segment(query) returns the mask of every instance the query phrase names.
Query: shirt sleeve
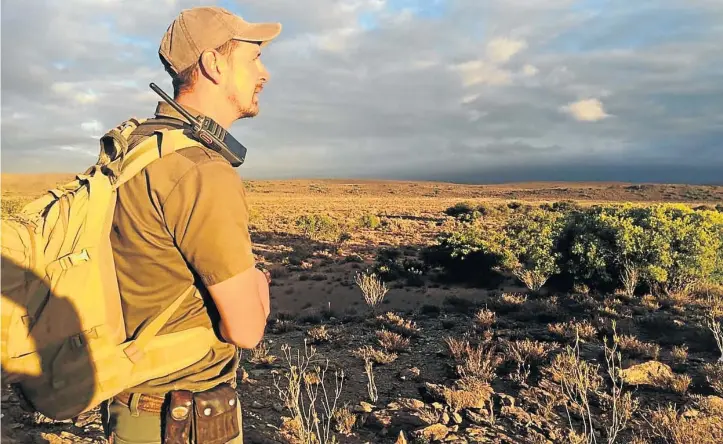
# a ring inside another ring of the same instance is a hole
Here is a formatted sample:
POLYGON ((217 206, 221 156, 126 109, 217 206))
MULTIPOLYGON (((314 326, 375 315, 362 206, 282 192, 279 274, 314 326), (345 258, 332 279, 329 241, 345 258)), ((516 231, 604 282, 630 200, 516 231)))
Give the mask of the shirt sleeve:
POLYGON ((255 261, 252 251, 252 244, 248 228, 248 210, 242 180, 230 166, 219 160, 215 160, 197 164, 182 176, 166 198, 163 208, 166 225, 182 254, 199 276, 206 286, 214 285, 238 274, 253 266, 255 261))

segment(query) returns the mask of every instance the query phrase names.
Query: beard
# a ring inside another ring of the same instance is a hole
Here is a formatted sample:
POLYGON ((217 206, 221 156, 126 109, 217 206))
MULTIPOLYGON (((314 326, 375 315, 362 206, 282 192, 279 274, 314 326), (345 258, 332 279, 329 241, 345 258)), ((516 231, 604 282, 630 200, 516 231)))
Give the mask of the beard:
POLYGON ((254 117, 258 114, 259 110, 258 103, 258 96, 255 90, 252 96, 250 102, 244 103, 242 101, 237 95, 230 95, 229 99, 234 106, 236 112, 239 119, 245 118, 254 117))

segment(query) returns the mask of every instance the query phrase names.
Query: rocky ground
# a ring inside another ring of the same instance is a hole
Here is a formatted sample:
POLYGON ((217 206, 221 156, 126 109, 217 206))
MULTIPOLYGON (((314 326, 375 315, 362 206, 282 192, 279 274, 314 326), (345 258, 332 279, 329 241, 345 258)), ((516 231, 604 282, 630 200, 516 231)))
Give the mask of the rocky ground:
MULTIPOLYGON (((245 443, 306 443, 304 413, 295 416, 288 398, 289 388, 299 388, 302 412, 314 404, 321 419, 318 443, 329 443, 324 432, 329 430, 338 443, 473 442, 508 443, 723 443, 723 363, 717 363, 722 354, 706 316, 723 317, 723 292, 720 287, 703 288, 690 293, 655 295, 591 294, 584 287, 571 294, 551 292, 529 293, 512 278, 491 288, 466 287, 438 280, 432 271, 417 279, 408 277, 388 280, 384 300, 371 309, 355 281, 356 274, 374 267, 391 249, 414 264, 419 249, 429 244, 450 219, 442 211, 461 197, 554 199, 561 195, 594 199, 618 198, 687 200, 699 204, 721 200, 723 187, 649 186, 609 184, 533 184, 512 189, 456 186, 427 183, 342 183, 331 181, 311 181, 300 188, 298 182, 251 183, 249 196, 253 203, 252 234, 259 260, 271 268, 273 309, 264 342, 256 350, 244 352, 238 390, 244 406, 245 443), (314 210, 336 214, 341 219, 356 221, 358 215, 382 215, 375 227, 346 227, 344 241, 307 240, 295 225, 299 215, 314 210), (619 355, 606 353, 614 342, 619 355), (344 371, 336 400, 337 378, 344 371)), ((104 442, 97 410, 73 421, 58 423, 23 412, 12 392, 2 387, 2 443, 37 443, 104 442)), ((3 209, 17 197, 3 185, 3 209)))
MULTIPOLYGON (((710 372, 720 353, 709 330, 692 320, 691 314, 704 300, 679 301, 627 298, 621 295, 526 295, 493 291, 479 296, 477 300, 450 295, 438 304, 427 304, 412 310, 392 312, 378 306, 374 312, 366 306, 341 312, 313 306, 295 314, 278 311, 270 321, 267 335, 261 347, 245 353, 238 388, 244 406, 246 443, 305 443, 284 395, 290 387, 289 369, 296 364, 303 409, 315 404, 324 424, 331 405, 337 409, 325 427, 342 443, 452 442, 529 443, 586 442, 569 433, 583 431, 580 412, 575 413, 575 396, 565 384, 576 376, 569 370, 582 362, 588 379, 588 395, 599 442, 604 441, 614 409, 610 405, 614 392, 606 365, 604 339, 611 337, 614 319, 621 359, 618 382, 632 398, 619 397, 618 412, 625 421, 617 442, 716 442, 723 434, 723 401, 720 397, 722 377, 710 372), (370 388, 369 368, 376 388, 376 400, 370 388), (577 330, 581 341, 573 339, 577 330)), ((3 391, 3 442, 55 443, 103 441, 97 411, 74 422, 54 424, 21 412, 12 394, 3 391)))

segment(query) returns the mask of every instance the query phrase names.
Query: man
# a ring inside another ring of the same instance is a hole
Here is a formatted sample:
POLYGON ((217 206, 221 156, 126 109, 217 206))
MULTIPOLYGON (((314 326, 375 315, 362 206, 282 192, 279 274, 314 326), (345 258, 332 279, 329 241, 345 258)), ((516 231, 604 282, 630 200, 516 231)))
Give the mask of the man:
MULTIPOLYGON (((214 406, 234 405, 239 430, 236 437, 213 442, 242 442, 240 405, 236 398, 235 379, 239 363, 238 348, 252 349, 261 341, 269 312, 269 276, 256 268, 248 227, 248 212, 243 185, 236 171, 224 157, 196 142, 154 162, 120 188, 111 237, 123 305, 127 333, 130 338, 180 295, 194 281, 204 298, 190 297, 184 302, 159 334, 201 326, 214 327, 219 339, 204 359, 179 372, 147 382, 108 401, 104 407, 104 425, 109 441, 119 443, 203 442, 203 434, 218 436, 218 424, 207 427, 194 423, 190 441, 168 435, 167 422, 172 395, 185 391, 201 396, 214 406), (232 387, 233 399, 213 399, 224 392, 218 387, 232 387)), ((258 95, 269 76, 260 59, 261 48, 281 33, 281 25, 276 23, 251 24, 220 7, 198 7, 182 11, 167 29, 159 48, 160 59, 173 80, 174 99, 194 116, 206 115, 228 130, 237 119, 256 116, 259 112, 258 95)), ((139 126, 130 139, 130 150, 157 129, 187 123, 181 115, 165 102, 159 101, 154 117, 139 126)), ((193 410, 182 406, 172 413, 185 421, 193 418, 193 410)), ((233 422, 226 413, 222 428, 233 422)))

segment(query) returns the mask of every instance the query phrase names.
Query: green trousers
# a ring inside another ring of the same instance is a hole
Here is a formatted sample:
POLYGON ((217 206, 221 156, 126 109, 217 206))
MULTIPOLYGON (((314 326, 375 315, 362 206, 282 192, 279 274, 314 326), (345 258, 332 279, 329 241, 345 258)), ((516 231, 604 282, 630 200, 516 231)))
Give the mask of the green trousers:
MULTIPOLYGON (((102 405, 102 420, 106 438, 110 444, 162 444, 162 428, 161 413, 147 412, 112 400, 102 405)), ((236 400, 240 432, 239 436, 226 443, 228 444, 243 444, 243 436, 242 413, 240 403, 236 400)), ((204 443, 193 441, 188 444, 204 444, 204 443)))

